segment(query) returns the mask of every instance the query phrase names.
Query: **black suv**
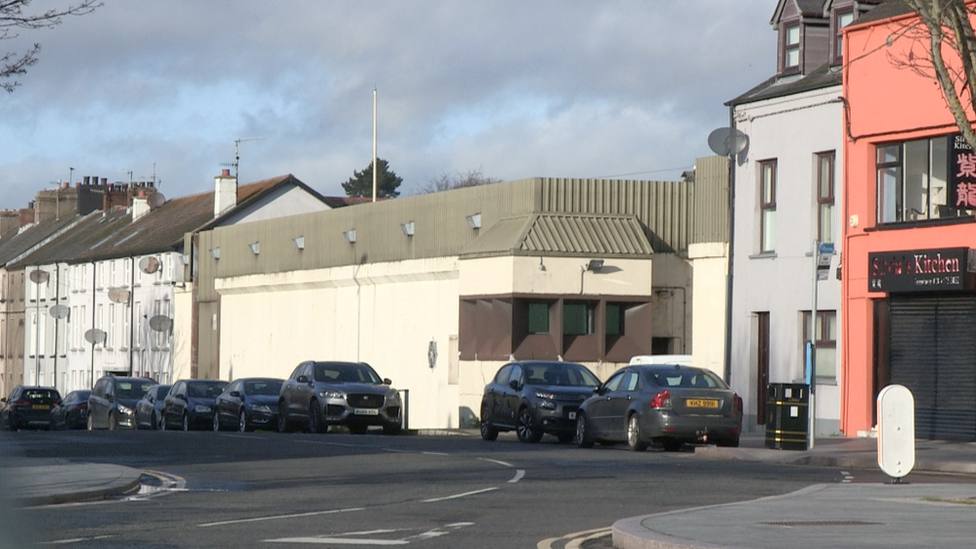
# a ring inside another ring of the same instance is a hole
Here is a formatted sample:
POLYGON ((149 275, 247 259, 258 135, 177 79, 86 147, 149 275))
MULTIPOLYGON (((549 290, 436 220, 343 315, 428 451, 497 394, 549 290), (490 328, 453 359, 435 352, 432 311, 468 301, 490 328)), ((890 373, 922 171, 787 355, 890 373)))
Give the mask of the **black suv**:
POLYGON ((401 431, 402 404, 398 391, 391 387, 391 381, 380 377, 369 364, 346 362, 309 362, 300 363, 282 386, 279 399, 278 430, 284 432, 292 430, 296 424, 307 425, 311 432, 326 432, 329 425, 344 425, 354 434, 364 434, 370 426, 381 426, 386 434, 395 434, 401 431))
POLYGON ((14 388, 8 398, 0 399, 0 428, 7 430, 14 430, 32 427, 50 428, 51 418, 51 409, 60 403, 62 399, 58 391, 54 388, 30 386, 19 386, 14 388))
POLYGON ((136 404, 156 382, 148 378, 128 377, 119 377, 111 375, 102 377, 96 382, 88 399, 88 407, 87 426, 88 430, 101 429, 133 429, 137 427, 135 419, 135 408, 136 404))
POLYGON ((519 440, 528 443, 538 442, 546 433, 555 435, 560 442, 567 443, 572 441, 575 435, 577 408, 600 384, 597 377, 583 365, 570 362, 540 361, 518 361, 502 366, 492 381, 485 388, 481 408, 481 435, 484 440, 491 441, 496 439, 500 431, 515 430, 519 440))

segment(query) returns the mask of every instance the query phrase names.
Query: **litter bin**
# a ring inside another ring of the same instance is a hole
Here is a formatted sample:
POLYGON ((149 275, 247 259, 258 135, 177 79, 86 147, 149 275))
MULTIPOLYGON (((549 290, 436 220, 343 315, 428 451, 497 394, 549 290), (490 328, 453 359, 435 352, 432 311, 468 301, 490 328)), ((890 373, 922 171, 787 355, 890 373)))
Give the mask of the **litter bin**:
POLYGON ((809 385, 802 384, 770 383, 767 387, 767 413, 765 429, 765 444, 767 448, 790 450, 806 450, 808 446, 808 423, 809 385))

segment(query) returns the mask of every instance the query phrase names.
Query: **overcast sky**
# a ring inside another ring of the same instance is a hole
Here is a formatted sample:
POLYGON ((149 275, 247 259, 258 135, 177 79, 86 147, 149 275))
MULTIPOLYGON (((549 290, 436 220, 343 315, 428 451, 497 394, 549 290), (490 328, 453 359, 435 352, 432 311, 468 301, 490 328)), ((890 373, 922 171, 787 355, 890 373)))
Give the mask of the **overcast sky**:
MULTIPOLYGON (((234 160, 235 140, 240 140, 240 182, 245 183, 290 173, 326 196, 344 196, 341 184, 372 161, 373 89, 378 93, 378 153, 403 180, 401 195, 410 195, 439 175, 476 171, 506 181, 537 176, 675 180, 700 157, 710 155, 706 140, 711 129, 729 124, 727 102, 775 73, 775 34, 769 23, 777 0, 534 0, 346 1, 306 0, 104 0, 104 6, 88 16, 67 19, 53 30, 22 31, 17 39, 0 42, 0 52, 21 52, 34 41, 42 44, 39 59, 12 94, 0 92, 0 208, 24 208, 38 191, 59 183, 89 175, 120 181, 158 179, 167 198, 213 190, 213 177, 234 160)), ((34 0, 34 10, 62 0, 34 0)))

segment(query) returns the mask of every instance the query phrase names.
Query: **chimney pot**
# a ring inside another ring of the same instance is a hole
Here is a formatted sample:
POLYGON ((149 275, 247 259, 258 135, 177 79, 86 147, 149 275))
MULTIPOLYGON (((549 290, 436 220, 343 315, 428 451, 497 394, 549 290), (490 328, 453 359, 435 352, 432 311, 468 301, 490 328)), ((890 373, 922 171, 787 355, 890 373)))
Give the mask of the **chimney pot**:
POLYGON ((222 172, 222 176, 226 177, 230 175, 230 170, 228 169, 223 169, 222 172))

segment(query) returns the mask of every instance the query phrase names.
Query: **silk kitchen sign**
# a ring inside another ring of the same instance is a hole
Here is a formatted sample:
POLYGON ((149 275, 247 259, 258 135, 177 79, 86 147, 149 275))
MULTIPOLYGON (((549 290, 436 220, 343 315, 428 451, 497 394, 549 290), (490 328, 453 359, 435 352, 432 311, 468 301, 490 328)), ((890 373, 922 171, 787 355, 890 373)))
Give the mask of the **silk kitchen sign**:
POLYGON ((949 248, 943 249, 873 253, 869 254, 869 292, 920 292, 962 290, 972 287, 970 273, 974 271, 975 256, 968 248, 949 248))

